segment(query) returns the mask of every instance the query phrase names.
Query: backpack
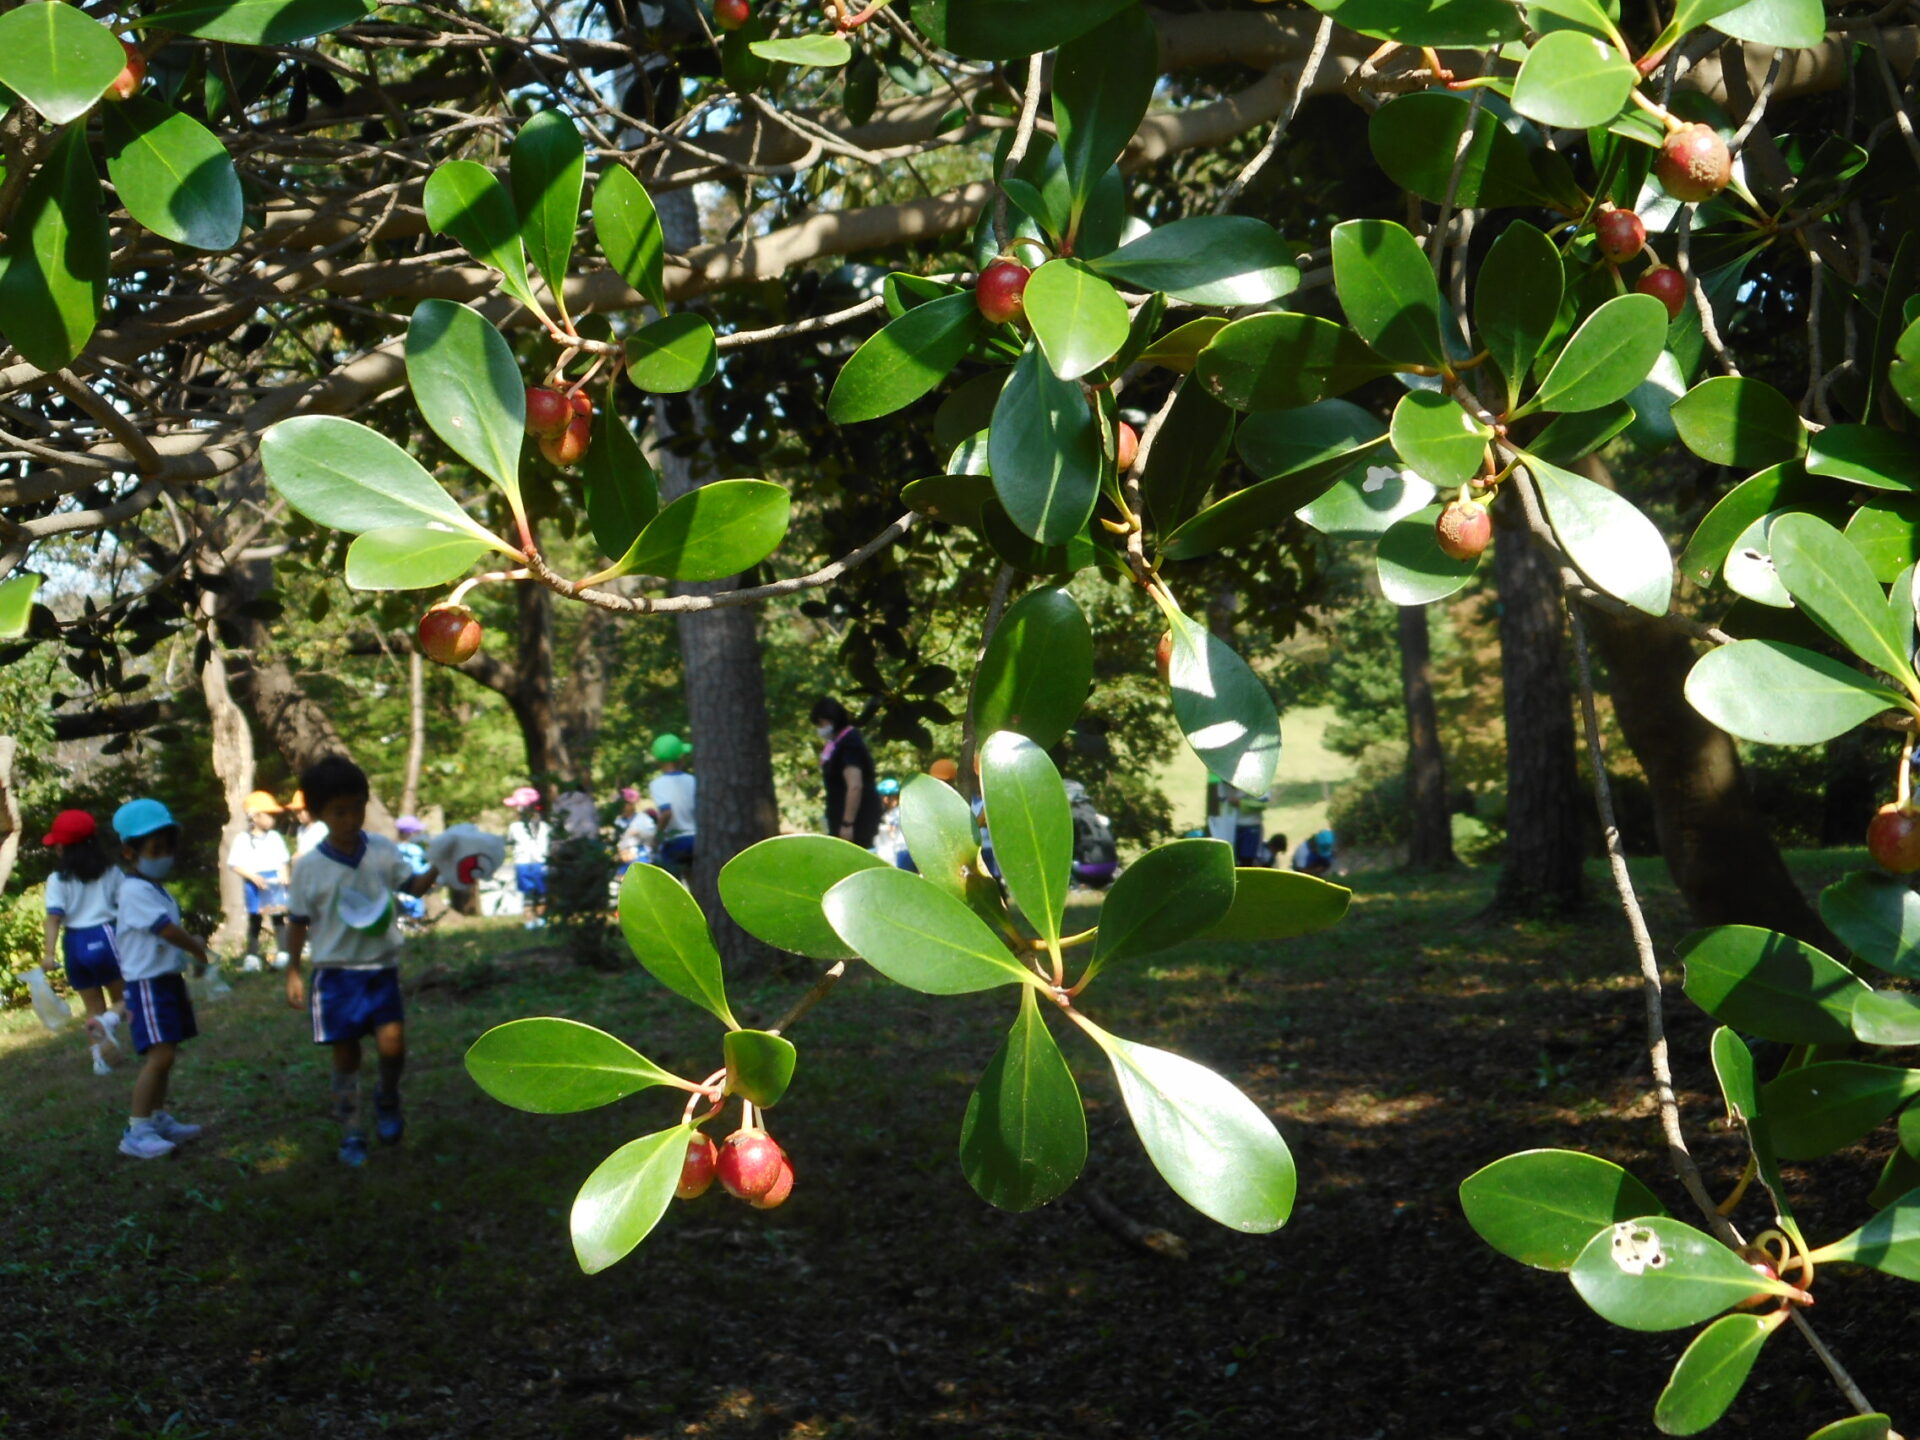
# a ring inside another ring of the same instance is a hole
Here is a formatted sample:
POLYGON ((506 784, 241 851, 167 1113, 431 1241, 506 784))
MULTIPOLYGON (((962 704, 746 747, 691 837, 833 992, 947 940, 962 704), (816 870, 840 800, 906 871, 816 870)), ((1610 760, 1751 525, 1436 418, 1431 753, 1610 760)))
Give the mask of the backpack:
POLYGON ((1107 821, 1097 810, 1084 788, 1077 782, 1070 782, 1066 785, 1074 828, 1074 859, 1076 864, 1087 865, 1114 864, 1117 860, 1117 846, 1107 821))

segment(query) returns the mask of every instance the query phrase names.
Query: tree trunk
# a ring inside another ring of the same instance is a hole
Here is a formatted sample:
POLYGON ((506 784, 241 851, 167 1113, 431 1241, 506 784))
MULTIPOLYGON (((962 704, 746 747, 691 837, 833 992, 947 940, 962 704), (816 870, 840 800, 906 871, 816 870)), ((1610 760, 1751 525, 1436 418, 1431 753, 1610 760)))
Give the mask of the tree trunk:
POLYGON ((423 766, 426 734, 424 658, 415 647, 409 653, 409 744, 400 805, 401 814, 418 815, 419 784, 423 766))
MULTIPOLYGON (((221 947, 237 949, 246 939, 245 882, 225 861, 233 842, 250 828, 243 801, 254 788, 255 756, 252 732, 244 712, 232 695, 226 658, 215 623, 206 624, 206 656, 200 670, 201 687, 210 719, 212 769, 221 783, 227 804, 227 818, 221 833, 217 863, 222 919, 215 940, 221 947)), ((215 592, 203 592, 201 610, 211 620, 220 605, 215 592)))
POLYGON ((1408 800, 1410 815, 1408 865, 1416 869, 1442 869, 1455 864, 1444 757, 1431 678, 1428 614, 1424 606, 1401 606, 1397 618, 1408 731, 1408 800))
POLYGON ((0 893, 4 890, 16 862, 21 836, 21 816, 13 776, 17 747, 16 737, 0 734, 0 893))
POLYGON ((1492 909, 1504 915, 1539 915, 1567 911, 1583 900, 1586 839, 1574 742, 1573 701, 1563 637, 1564 622, 1559 586, 1551 558, 1531 540, 1513 498, 1505 496, 1495 512, 1502 525, 1494 553, 1500 602, 1499 629, 1507 749, 1508 829, 1505 855, 1492 909))
POLYGON ((571 775, 572 762, 561 727, 554 686, 554 618, 552 593, 542 585, 529 583, 517 586, 519 611, 515 683, 507 698, 522 729, 532 783, 544 789, 571 775))
POLYGON ((573 765, 576 778, 589 780, 607 698, 607 674, 605 660, 614 621, 610 612, 590 606, 577 606, 578 624, 571 649, 569 668, 558 690, 556 713, 559 734, 573 765))
POLYGON ((1689 639, 1650 617, 1619 617, 1589 610, 1583 615, 1609 670, 1609 689, 1620 728, 1648 778, 1661 852, 1694 920, 1701 925, 1746 924, 1783 932, 1830 951, 1838 943, 1802 894, 1773 841, 1767 820, 1751 797, 1733 740, 1698 714, 1684 697, 1683 685, 1697 657, 1689 639))

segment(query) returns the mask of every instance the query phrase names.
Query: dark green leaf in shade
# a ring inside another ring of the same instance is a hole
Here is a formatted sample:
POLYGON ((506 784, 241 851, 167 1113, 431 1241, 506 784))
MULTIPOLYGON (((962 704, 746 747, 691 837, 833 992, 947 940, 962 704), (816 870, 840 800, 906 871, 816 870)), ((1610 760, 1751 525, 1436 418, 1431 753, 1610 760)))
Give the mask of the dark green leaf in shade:
POLYGON ((811 33, 783 38, 749 41, 749 50, 766 61, 810 68, 838 68, 847 64, 853 56, 852 47, 841 36, 811 33))
POLYGON ((1793 402, 1768 383, 1744 377, 1716 376, 1698 383, 1671 407, 1671 416, 1683 442, 1699 457, 1717 464, 1757 469, 1799 459, 1807 449, 1807 434, 1793 402))
POLYGON ((1920 1091, 1920 1070, 1847 1061, 1824 1061, 1789 1070, 1761 1088, 1761 1107, 1769 1123, 1776 1154, 1786 1160, 1816 1159, 1864 1138, 1920 1091))
POLYGON ((673 1199, 695 1127, 681 1125, 628 1142, 601 1163, 579 1190, 570 1213, 570 1231, 577 1261, 585 1274, 596 1274, 628 1255, 653 1230, 673 1199))
POLYGON ((1827 887, 1821 894, 1820 911, 1823 920, 1855 955, 1882 970, 1920 981, 1920 897, 1904 879, 1873 871, 1858 871, 1827 887))
POLYGON ((1894 353, 1888 368, 1888 383, 1909 412, 1920 416, 1920 320, 1916 320, 1902 331, 1897 340, 1894 353))
POLYGON ((1092 539, 1090 526, 1084 527, 1059 545, 1042 545, 1023 532, 1009 516, 997 497, 991 497, 982 504, 981 532, 993 553, 1002 561, 1024 574, 1065 579, 1098 562, 1099 556, 1092 539))
POLYGON ((1098 422, 1078 383, 1056 377, 1035 345, 1024 351, 996 404, 989 439, 989 462, 997 498, 1020 532, 1044 545, 1064 544, 1084 529, 1097 501, 1104 459, 1098 422))
POLYGON ((377 8, 373 0, 180 0, 135 23, 145 28, 168 30, 212 41, 242 45, 289 45, 316 38, 367 17, 377 8))
POLYGON ((1393 412, 1390 431, 1394 449, 1412 470, 1441 490, 1456 489, 1481 469, 1492 430, 1475 419, 1450 395, 1438 391, 1420 390, 1404 394, 1393 412))
POLYGON ((1713 584, 1736 541, 1750 526, 1772 511, 1794 507, 1820 489, 1797 462, 1770 467, 1754 475, 1727 492, 1700 523, 1681 558, 1680 568, 1689 580, 1703 588, 1713 584))
POLYGON ((592 533, 603 554, 618 561, 627 556, 659 510, 658 481, 639 444, 610 402, 601 406, 594 417, 594 441, 583 462, 587 514, 592 533))
POLYGON ((999 395, 1011 373, 1011 365, 978 374, 956 386, 940 402, 933 419, 933 442, 941 454, 950 454, 955 447, 987 430, 999 395))
POLYGON ((369 591, 428 589, 463 577, 477 560, 494 548, 462 532, 426 527, 392 527, 367 531, 356 537, 348 549, 345 564, 345 579, 350 588, 369 591))
POLYGON ((1877 490, 1920 491, 1920 449, 1907 437, 1891 430, 1869 425, 1833 424, 1810 436, 1805 464, 1809 473, 1845 480, 1877 490))
POLYGON ((1383 220, 1352 220, 1336 225, 1332 233, 1332 263, 1337 294, 1350 324, 1364 342, 1387 360, 1440 366, 1447 358, 1440 336, 1440 297, 1430 265, 1420 246, 1403 226, 1383 220))
POLYGON ((1328 928, 1344 917, 1351 901, 1351 890, 1303 873, 1265 868, 1241 867, 1236 870, 1232 904, 1223 918, 1207 930, 1203 938, 1210 942, 1268 942, 1286 939, 1328 928))
POLYGON ((1154 22, 1142 7, 1130 6, 1059 47, 1052 80, 1052 112, 1056 123, 1059 148, 1071 197, 1067 239, 1073 239, 1097 184, 1120 157, 1144 116, 1160 74, 1159 39, 1154 22))
POLYGON ((1388 432, 1374 414, 1344 400, 1328 400, 1296 409, 1263 411, 1249 416, 1238 429, 1234 447, 1253 474, 1263 479, 1306 473, 1337 477, 1347 472, 1356 462, 1379 450, 1388 432))
POLYGON ((1457 559, 1439 549, 1435 528, 1442 507, 1433 505, 1395 521, 1381 536, 1376 553, 1376 565, 1383 596, 1392 603, 1404 606, 1430 604, 1458 592, 1474 577, 1481 558, 1457 559))
POLYGON ((680 311, 652 321, 627 338, 625 348, 629 380, 640 389, 657 394, 685 393, 707 383, 717 372, 718 360, 717 341, 711 325, 704 316, 680 311))
MULTIPOLYGON (((1377 110, 1369 122, 1369 140, 1375 158, 1393 182, 1436 205, 1448 198, 1461 137, 1466 134, 1472 104, 1466 96, 1428 91, 1398 97, 1377 110)), ((1473 119, 1473 129, 1452 195, 1457 206, 1467 208, 1550 205, 1553 200, 1535 174, 1530 159, 1531 149, 1488 101, 1473 119)), ((1497 273, 1483 266, 1482 277, 1497 273)))
POLYGON ((858 954, 841 940, 820 908, 825 893, 846 876, 886 864, 869 850, 831 835, 781 835, 760 842, 738 853, 721 868, 718 882, 720 898, 727 911, 742 928, 777 949, 820 959, 852 959, 858 954))
POLYGON ((1910 1107, 1900 1113, 1897 1122, 1899 1142, 1890 1152, 1874 1188, 1868 1197, 1868 1204, 1880 1207, 1893 1203, 1897 1198, 1920 1186, 1920 1107, 1910 1107))
POLYGON ((1637 417, 1629 402, 1620 401, 1599 409, 1559 415, 1528 443, 1529 452, 1564 468, 1593 453, 1631 426, 1637 417))
POLYGON ((1040 985, 1039 977, 1016 960, 1002 941, 965 902, 920 875, 885 867, 859 872, 836 884, 827 894, 822 908, 840 937, 880 973, 908 988, 928 994, 964 994, 1016 983, 1040 985))
POLYGON ((1183 384, 1147 458, 1140 480, 1142 497, 1157 531, 1163 536, 1170 535, 1199 510, 1206 495, 1215 482, 1235 434, 1235 413, 1197 384, 1183 384))
POLYGON ((1342 26, 1362 34, 1414 46, 1467 46, 1486 50, 1520 37, 1523 31, 1518 10, 1504 0, 1315 0, 1315 8, 1335 18, 1342 26))
POLYGON ((1070 1188, 1084 1166, 1088 1147, 1085 1114, 1072 1073, 1040 1014, 1033 989, 1022 986, 1016 1022, 978 1080, 967 1107, 961 1132, 960 1155, 962 1170, 980 1198, 1001 1209, 1024 1212, 1046 1204, 1070 1188))
POLYGON ((1233 848, 1222 840, 1193 838, 1170 841, 1147 852, 1120 873, 1101 906, 1094 954, 1081 979, 1083 984, 1110 963, 1169 948, 1204 936, 1227 917, 1234 903, 1236 877, 1233 848))
POLYGON ((900 809, 901 832, 918 872, 954 899, 967 900, 967 880, 978 872, 978 846, 968 802, 948 785, 931 775, 922 774, 912 778, 902 787, 900 809))
POLYGON ((1840 661, 1811 650, 1778 641, 1755 639, 1725 644, 1701 657, 1688 675, 1684 692, 1695 709, 1712 723, 1738 738, 1769 744, 1808 745, 1821 743, 1902 704, 1902 697, 1840 661))
POLYGON ((983 475, 950 474, 922 478, 908 483, 901 491, 902 501, 914 511, 945 523, 962 525, 976 529, 982 526, 982 506, 994 497, 991 479, 983 475))
POLYGON ((1475 322, 1481 340, 1506 382, 1507 409, 1514 408, 1532 365, 1556 326, 1565 277, 1558 249, 1537 227, 1517 219, 1503 228, 1479 270, 1474 297, 1475 322))
POLYGON ((1713 28, 1732 38, 1756 44, 1786 49, 1808 49, 1820 44, 1826 32, 1826 12, 1819 0, 1747 0, 1713 19, 1713 28))
POLYGON ((1323 472, 1306 471, 1256 483, 1233 492, 1198 513, 1165 537, 1158 549, 1166 560, 1181 560, 1202 557, 1227 547, 1271 543, 1263 533, 1282 523, 1335 486, 1338 476, 1323 472))
POLYGON ((318 525, 353 533, 403 527, 440 526, 461 530, 499 549, 507 548, 471 518, 407 452, 371 428, 340 417, 308 415, 279 422, 264 434, 259 453, 269 481, 294 509, 318 525))
POLYGON ((434 232, 454 238, 475 258, 501 276, 503 287, 511 296, 536 313, 544 313, 531 288, 519 228, 519 217, 505 188, 491 171, 473 160, 453 160, 437 166, 425 185, 423 200, 426 217, 434 232))
POLYGON ((664 282, 664 235, 653 201, 639 180, 623 165, 611 165, 602 175, 593 192, 592 215, 595 232, 608 264, 659 311, 667 309, 664 282))
POLYGON ((1140 364, 1155 365, 1183 374, 1191 373, 1199 352, 1229 322, 1225 316, 1202 316, 1178 326, 1155 339, 1137 358, 1140 364))
POLYGON ((1908 656, 1914 630, 1910 608, 1902 606, 1903 619, 1896 619, 1866 561, 1841 533, 1815 516, 1795 513, 1778 517, 1768 533, 1770 553, 1779 579, 1808 617, 1859 658, 1911 686, 1919 684, 1908 656))
POLYGON ((1320 318, 1286 311, 1252 315, 1223 327, 1198 353, 1193 375, 1208 391, 1236 410, 1249 411, 1296 408, 1344 393, 1393 370, 1392 363, 1374 354, 1351 329, 1320 318))
POLYGON ((1597 482, 1529 456, 1526 464, 1539 487, 1541 499, 1557 540, 1573 564, 1597 587, 1648 614, 1658 616, 1668 612, 1674 569, 1665 539, 1656 525, 1633 503, 1597 482))
POLYGON ((422 416, 444 443, 512 497, 518 494, 520 457, 525 435, 525 383, 506 338, 474 310, 449 300, 427 299, 414 308, 404 345, 409 385, 422 416))
POLYGON ((1655 1406, 1655 1424, 1664 1435, 1693 1435, 1711 1426, 1722 1417, 1744 1385, 1766 1340, 1788 1318, 1785 1309, 1763 1315, 1733 1314, 1720 1317, 1696 1336, 1680 1359, 1655 1406))
POLYGON ((1094 656, 1092 631, 1076 600, 1064 589, 1050 587, 1034 590, 1010 606, 991 636, 973 681, 972 704, 976 734, 1016 731, 1046 750, 1065 737, 1084 705, 1093 681, 1094 656))
POLYGON ((1892 582, 1909 566, 1920 560, 1920 496, 1893 495, 1884 496, 1860 505, 1847 522, 1845 532, 1847 540, 1860 554, 1877 582, 1892 582))
POLYGON ((1044 749, 1022 734, 1003 730, 990 733, 980 750, 981 794, 1001 876, 1018 910, 1050 946, 1058 942, 1072 873, 1074 825, 1062 778, 1044 749))
POLYGON ((1297 511, 1300 520, 1334 539, 1377 539, 1402 520, 1428 507, 1437 496, 1433 486, 1410 471, 1390 462, 1393 456, 1384 456, 1381 461, 1367 463, 1337 481, 1326 493, 1297 511))
POLYGON ((728 1092, 740 1095, 757 1106, 767 1108, 776 1105, 786 1092, 794 1071, 797 1057, 794 1045, 782 1036, 759 1030, 740 1029, 727 1031, 723 1040, 723 1053, 728 1072, 728 1092))
POLYGON ((1268 303, 1292 292, 1300 280, 1290 247, 1272 226, 1251 216, 1191 216, 1156 227, 1089 264, 1091 268, 1112 281, 1144 291, 1161 292, 1197 305, 1242 306, 1268 303))
POLYGON ((686 1083, 608 1033, 574 1020, 558 1018, 529 1018, 504 1023, 487 1030, 468 1048, 464 1063, 473 1080, 492 1098, 516 1109, 539 1114, 575 1113, 607 1105, 648 1087, 686 1083))
POLYGON ((1745 1032, 1789 1044, 1846 1044, 1850 1038, 1855 1003, 1869 990, 1851 971, 1810 945, 1791 936, 1751 926, 1725 925, 1695 932, 1680 943, 1678 953, 1685 963, 1685 994, 1710 1015, 1745 1032))
POLYGON ((1078 261, 1055 258, 1038 267, 1029 281, 1023 296, 1025 314, 1042 352, 1056 376, 1063 380, 1076 380, 1110 359, 1128 339, 1129 319, 1126 306, 1110 284, 1078 261))
POLYGON ((532 116, 522 126, 511 150, 509 167, 511 188, 527 253, 564 311, 563 293, 578 221, 585 171, 584 149, 575 123, 562 112, 547 109, 532 116))
POLYGON ((689 892, 666 869, 648 863, 629 866, 619 889, 618 908, 622 932, 639 963, 662 985, 718 1018, 729 1029, 740 1028, 728 1007, 720 957, 712 942, 704 914, 689 892))
POLYGON ((232 161, 216 137, 196 120, 140 94, 104 108, 108 171, 118 197, 133 218, 161 237, 199 250, 222 251, 236 244, 242 230, 244 206, 240 183, 232 161))
POLYGON ((114 33, 75 5, 44 0, 32 0, 0 16, 0 82, 56 127, 77 120, 95 106, 126 64, 125 52, 114 33))
POLYGON ((1603 1318, 1626 1329, 1649 1331, 1677 1329, 1703 1321, 1756 1294, 1788 1295, 1793 1287, 1764 1279, 1731 1249, 1705 1233, 1671 1218, 1650 1216, 1614 1223, 1594 1236, 1575 1260, 1569 1275, 1582 1298, 1603 1318))
POLYGON ((1606 125, 1620 113, 1640 78, 1632 61, 1604 40, 1573 30, 1557 30, 1542 36, 1529 48, 1513 85, 1512 104, 1516 111, 1544 125, 1557 128, 1583 128, 1606 125))
POLYGON ((1244 660, 1203 625, 1176 611, 1168 616, 1172 642, 1168 674, 1176 719, 1189 745, 1208 770, 1249 795, 1264 795, 1270 789, 1282 746, 1279 720, 1270 693, 1244 660))
POLYGON ((1836 1261, 1860 1265, 1910 1281, 1920 1282, 1920 1189, 1913 1189, 1883 1209, 1858 1230, 1815 1252, 1815 1259, 1821 1263, 1836 1261))
POLYGON ((1542 409, 1565 412, 1597 409, 1625 398, 1649 376, 1665 347, 1669 320, 1664 304, 1654 297, 1635 293, 1616 297, 1602 304, 1574 331, 1549 370, 1538 391, 1516 414, 1542 409))
POLYGON ((751 95, 764 86, 775 70, 775 63, 755 52, 754 45, 772 38, 772 28, 763 12, 756 10, 740 28, 727 32, 720 37, 721 73, 727 85, 741 96, 751 95))
POLYGON ((930 300, 905 312, 863 343, 843 367, 828 399, 828 417, 838 424, 856 423, 893 413, 934 389, 961 359, 986 326, 971 292, 930 300))
POLYGON ((881 76, 880 68, 869 53, 863 50, 856 52, 847 68, 844 81, 842 109, 849 121, 856 126, 864 126, 870 121, 877 106, 881 76))
POLYGON ((995 60, 1015 59, 1052 49, 1081 35, 1133 4, 1135 0, 964 0, 957 5, 948 0, 912 0, 913 23, 935 46, 965 58, 995 60))
POLYGON ((1563 1272, 1569 1270, 1583 1249, 1598 1234, 1624 1219, 1666 1213, 1657 1198, 1634 1176, 1610 1161, 1576 1151, 1541 1149, 1509 1155, 1480 1169, 1460 1184, 1460 1201, 1468 1222, 1485 1242, 1506 1256, 1537 1268, 1563 1272))
MULTIPOLYGON (((102 191, 81 127, 62 134, 27 184, 7 222, 5 239, 0 241, 0 333, 35 367, 53 372, 63 368, 83 350, 92 335, 107 289, 110 249, 107 224, 101 208, 102 191)), ((1 19, 10 19, 26 12, 17 9, 1 19)), ((48 8, 72 9, 62 3, 48 8)))
POLYGON ((45 577, 38 574, 16 574, 0 582, 0 639, 16 639, 25 634, 30 622, 34 599, 45 577))
POLYGON ((1920 1045, 1920 995, 1898 991, 1874 991, 1861 986, 1856 996, 1851 1021, 1853 1034, 1863 1043, 1886 1046, 1903 1046, 1920 1045))
POLYGON ((750 478, 706 483, 674 500, 649 522, 621 564, 624 573, 638 573, 685 581, 710 581, 738 574, 763 561, 784 539, 791 512, 791 496, 784 486, 750 478))

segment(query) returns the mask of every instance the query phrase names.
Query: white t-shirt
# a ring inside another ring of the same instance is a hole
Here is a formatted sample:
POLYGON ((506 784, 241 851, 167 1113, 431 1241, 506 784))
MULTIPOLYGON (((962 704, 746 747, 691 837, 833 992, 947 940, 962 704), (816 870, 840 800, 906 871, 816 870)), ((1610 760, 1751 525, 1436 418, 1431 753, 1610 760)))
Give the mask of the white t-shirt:
POLYGON ((276 830, 260 832, 250 828, 233 839, 228 852, 229 868, 255 875, 269 876, 276 875, 284 882, 290 873, 291 856, 284 836, 276 830))
POLYGON ((657 775, 650 783, 649 792, 656 808, 664 811, 671 806, 672 815, 665 817, 659 836, 663 840, 696 833, 696 777, 684 771, 657 775))
POLYGON ((158 932, 170 925, 181 925, 181 912, 176 901, 161 883, 123 872, 118 892, 115 946, 123 979, 130 982, 148 980, 168 974, 183 972, 187 967, 189 954, 161 938, 158 932))
POLYGON ((123 872, 111 866, 92 882, 65 878, 57 872, 48 878, 45 893, 46 913, 51 916, 61 916, 69 929, 89 928, 114 922, 116 918, 117 896, 123 872))
POLYGON ((315 819, 298 830, 294 852, 296 857, 306 854, 315 848, 328 835, 328 828, 324 822, 315 819))
POLYGON ((554 808, 568 835, 575 838, 589 838, 598 834, 600 827, 598 810, 590 796, 582 792, 570 791, 558 797, 554 803, 554 808))
POLYGON ((538 818, 528 819, 523 818, 510 823, 507 834, 508 845, 514 865, 544 864, 548 857, 551 831, 547 821, 538 818))
POLYGON ((340 913, 341 896, 350 892, 364 903, 390 901, 393 893, 412 880, 413 873, 394 841, 363 831, 360 854, 346 857, 325 840, 293 861, 289 909, 294 921, 308 925, 307 959, 314 967, 337 966, 362 967, 397 965, 399 905, 388 904, 388 922, 381 933, 370 935, 352 927, 340 913))

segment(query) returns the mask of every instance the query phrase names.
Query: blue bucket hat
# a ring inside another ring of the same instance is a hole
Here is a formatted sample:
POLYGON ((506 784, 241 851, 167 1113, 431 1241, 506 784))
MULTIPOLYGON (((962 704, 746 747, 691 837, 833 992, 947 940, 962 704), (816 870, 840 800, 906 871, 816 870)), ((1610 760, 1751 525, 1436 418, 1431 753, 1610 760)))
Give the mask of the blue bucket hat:
POLYGON ((890 796, 899 794, 901 789, 900 783, 897 778, 889 776, 879 780, 876 786, 877 792, 883 796, 890 796))
POLYGON ((176 825, 174 818, 162 802, 148 797, 127 802, 118 808, 113 816, 112 827, 122 842, 131 842, 176 825))
POLYGON ((1331 854, 1335 847, 1336 840, 1335 833, 1329 829, 1323 829, 1313 836, 1311 842, 1312 847, 1316 852, 1324 854, 1331 854))

